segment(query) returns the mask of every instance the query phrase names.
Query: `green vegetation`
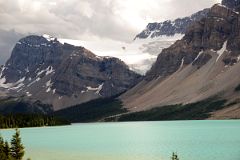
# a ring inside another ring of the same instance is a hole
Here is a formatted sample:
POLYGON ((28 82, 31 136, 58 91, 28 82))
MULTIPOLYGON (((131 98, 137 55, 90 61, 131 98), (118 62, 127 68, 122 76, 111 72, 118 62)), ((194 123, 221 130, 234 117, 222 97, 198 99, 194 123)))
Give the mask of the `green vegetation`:
POLYGON ((235 89, 236 92, 240 91, 240 83, 235 89))
POLYGON ((71 122, 94 122, 99 121, 104 118, 110 116, 126 112, 126 111, 127 110, 122 108, 122 103, 119 99, 115 98, 119 96, 114 96, 116 97, 104 98, 97 99, 83 104, 78 105, 65 109, 58 111, 54 113, 54 116, 66 119, 70 121, 71 122))
POLYGON ((178 155, 177 154, 173 152, 171 159, 172 160, 179 160, 178 155))
POLYGON ((0 113, 3 114, 19 114, 32 113, 36 114, 37 113, 44 114, 48 114, 52 112, 53 112, 52 107, 51 105, 43 104, 39 101, 32 102, 28 102, 20 98, 9 97, 5 99, 0 99, 0 113))
POLYGON ((37 114, 18 114, 14 115, 5 115, 7 116, 0 115, 0 128, 16 128, 33 127, 51 126, 62 125, 66 125, 71 124, 67 121, 63 120, 59 118, 56 118, 52 116, 49 116, 37 114))
POLYGON ((20 133, 18 129, 16 129, 16 132, 11 141, 11 145, 10 152, 11 157, 15 160, 21 160, 23 158, 24 154, 25 153, 23 144, 21 142, 20 133))
MULTIPOLYGON (((216 100, 213 98, 199 102, 191 104, 183 105, 179 104, 179 105, 166 106, 164 107, 154 108, 150 110, 138 112, 134 113, 124 114, 119 117, 115 117, 116 120, 121 121, 150 121, 171 120, 198 120, 205 119, 209 117, 211 112, 221 109, 225 107, 226 100, 216 100)), ((106 121, 112 121, 112 119, 106 119, 106 121)))
POLYGON ((0 100, 0 113, 3 114, 19 114, 30 113, 39 114, 37 113, 44 114, 48 114, 52 112, 53 112, 52 107, 51 105, 43 104, 39 101, 31 102, 27 102, 21 99, 18 99, 10 97, 9 98, 0 100))
POLYGON ((11 146, 9 146, 9 144, 6 140, 5 143, 3 139, 0 135, 0 159, 3 160, 22 160, 25 153, 23 144, 22 144, 20 135, 20 131, 17 129, 16 128, 16 132, 13 136, 11 142, 11 146))
POLYGON ((67 119, 71 122, 82 122, 111 121, 150 121, 173 120, 199 120, 208 118, 211 116, 211 112, 221 109, 225 107, 226 100, 219 100, 215 98, 212 98, 195 103, 184 105, 181 104, 177 105, 166 106, 155 108, 148 110, 139 112, 131 113, 127 113, 127 110, 123 108, 122 102, 116 97, 101 99, 94 100, 86 103, 74 106, 69 108, 54 112, 54 116, 61 118, 67 119))

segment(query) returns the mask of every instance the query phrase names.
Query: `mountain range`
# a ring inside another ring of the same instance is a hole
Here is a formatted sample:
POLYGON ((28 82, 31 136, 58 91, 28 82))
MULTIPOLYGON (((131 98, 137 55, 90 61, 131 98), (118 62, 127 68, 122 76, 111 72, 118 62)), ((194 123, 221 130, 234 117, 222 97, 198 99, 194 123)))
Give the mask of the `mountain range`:
POLYGON ((83 47, 77 47, 66 43, 62 44, 57 39, 46 35, 40 36, 36 36, 28 36, 20 40, 16 45, 13 50, 10 58, 2 69, 0 82, 0 86, 5 94, 17 97, 24 97, 24 99, 31 101, 39 100, 43 103, 53 105, 53 109, 57 110, 94 99, 102 97, 110 97, 123 92, 129 89, 139 82, 141 76, 130 70, 126 64, 117 58, 105 57, 99 57, 83 47))
MULTIPOLYGON (((240 35, 239 32, 240 28, 239 23, 239 14, 236 6, 234 10, 227 7, 228 5, 223 2, 223 4, 216 4, 210 9, 208 15, 200 20, 193 23, 188 27, 184 37, 168 48, 163 50, 159 55, 156 62, 147 73, 143 81, 142 81, 135 87, 123 95, 121 97, 124 103, 124 106, 133 112, 152 109, 156 107, 167 106, 178 104, 189 104, 199 102, 209 98, 224 99, 228 101, 225 105, 229 106, 228 111, 224 116, 239 113, 239 99, 240 95, 236 88, 240 83, 239 69, 240 65, 239 39, 240 35)), ((221 115, 225 110, 220 111, 216 111, 212 113, 215 116, 221 115)))
MULTIPOLYGON (((40 36, 32 35, 19 40, 13 50, 10 59, 1 67, 0 84, 0 94, 3 100, 19 99, 32 104, 37 102, 41 109, 46 108, 45 104, 50 105, 52 110, 59 116, 71 119, 75 122, 80 121, 90 121, 88 117, 94 121, 154 120, 191 119, 217 119, 240 118, 240 78, 239 74, 240 66, 240 0, 223 0, 221 4, 216 4, 210 8, 197 12, 189 17, 179 18, 175 20, 148 24, 145 30, 135 37, 134 42, 148 42, 147 50, 151 50, 157 57, 154 63, 143 77, 133 71, 122 61, 116 58, 108 57, 100 57, 83 47, 60 42, 57 38, 46 35, 40 36), (173 39, 162 47, 164 38, 173 39)), ((142 64, 133 66, 137 69, 142 64)))

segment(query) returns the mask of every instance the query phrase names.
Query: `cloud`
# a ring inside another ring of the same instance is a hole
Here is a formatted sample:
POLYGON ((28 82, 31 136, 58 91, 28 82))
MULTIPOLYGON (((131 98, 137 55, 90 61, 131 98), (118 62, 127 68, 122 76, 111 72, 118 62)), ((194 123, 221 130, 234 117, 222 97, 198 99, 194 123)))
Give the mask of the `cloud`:
MULTIPOLYGON (((18 35, 41 34, 47 33, 56 37, 65 38, 85 40, 106 39, 128 42, 132 40, 134 36, 142 30, 146 26, 148 22, 159 21, 181 17, 189 15, 199 10, 210 6, 220 0, 203 0, 199 1, 189 0, 114 0, 35 0, 0 0, 0 28, 2 32, 0 32, 0 42, 4 41, 1 35, 4 30, 5 32, 10 34, 8 38, 12 37, 14 39, 10 42, 14 42, 20 36, 13 37, 14 33, 21 33, 18 35)), ((8 56, 2 56, 2 52, 7 52, 6 48, 13 44, 2 43, 0 47, 1 60, 8 56), (7 46, 2 45, 7 44, 7 46)))
POLYGON ((23 37, 23 35, 19 33, 17 33, 13 30, 7 31, 0 29, 0 38, 1 36, 0 41, 0 64, 4 64, 6 60, 10 57, 10 54, 14 46, 18 40, 22 37, 23 37))

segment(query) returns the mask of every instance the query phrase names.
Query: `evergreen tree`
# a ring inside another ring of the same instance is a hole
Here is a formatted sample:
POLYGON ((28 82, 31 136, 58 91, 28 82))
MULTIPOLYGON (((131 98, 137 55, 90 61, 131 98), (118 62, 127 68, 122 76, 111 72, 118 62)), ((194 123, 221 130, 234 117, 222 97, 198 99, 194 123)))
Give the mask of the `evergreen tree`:
POLYGON ((23 157, 25 152, 24 149, 24 147, 21 141, 20 132, 17 128, 16 131, 16 132, 11 141, 11 156, 13 159, 14 160, 22 160, 23 157))
POLYGON ((7 160, 10 160, 11 158, 11 153, 10 155, 11 151, 9 145, 7 141, 5 141, 4 150, 5 155, 7 160))
POLYGON ((4 151, 4 141, 1 135, 0 138, 0 159, 3 160, 7 160, 6 155, 4 151))
POLYGON ((171 159, 172 160, 179 160, 178 155, 173 152, 171 159))

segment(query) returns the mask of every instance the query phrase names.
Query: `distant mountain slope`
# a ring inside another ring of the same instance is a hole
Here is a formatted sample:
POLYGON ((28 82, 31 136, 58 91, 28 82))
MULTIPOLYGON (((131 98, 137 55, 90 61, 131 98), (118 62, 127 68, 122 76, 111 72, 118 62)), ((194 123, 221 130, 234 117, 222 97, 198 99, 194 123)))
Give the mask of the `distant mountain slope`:
POLYGON ((105 57, 98 57, 90 51, 82 47, 78 47, 64 43, 65 44, 60 43, 57 39, 47 35, 41 36, 32 35, 24 38, 19 41, 14 48, 11 56, 2 69, 0 77, 0 89, 8 95, 19 97, 19 96, 23 96, 27 99, 32 101, 39 100, 44 103, 48 104, 52 104, 55 110, 84 102, 101 97, 109 97, 123 92, 134 86, 141 78, 141 76, 129 70, 128 66, 123 62, 117 58, 105 57))
MULTIPOLYGON (((163 50, 159 55, 156 62, 148 72, 144 80, 135 87, 120 97, 122 98, 125 107, 134 112, 137 111, 147 110, 155 107, 159 107, 169 105, 194 103, 213 97, 229 100, 225 105, 232 104, 236 111, 240 110, 239 102, 240 104, 240 92, 236 89, 240 82, 240 78, 239 74, 240 68, 240 21, 239 10, 233 10, 217 3, 210 10, 207 16, 189 26, 184 37, 168 48, 163 50)), ((238 8, 237 6, 233 8, 238 8)))
POLYGON ((155 38, 163 36, 173 36, 177 34, 185 34, 187 27, 194 22, 199 20, 207 16, 209 9, 205 9, 203 10, 198 12, 188 17, 180 18, 173 20, 174 21, 169 20, 162 22, 158 23, 158 22, 153 23, 149 23, 145 29, 134 38, 134 40, 139 39, 155 38))

